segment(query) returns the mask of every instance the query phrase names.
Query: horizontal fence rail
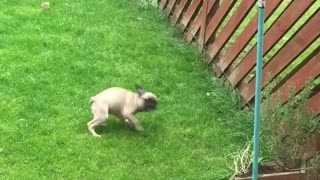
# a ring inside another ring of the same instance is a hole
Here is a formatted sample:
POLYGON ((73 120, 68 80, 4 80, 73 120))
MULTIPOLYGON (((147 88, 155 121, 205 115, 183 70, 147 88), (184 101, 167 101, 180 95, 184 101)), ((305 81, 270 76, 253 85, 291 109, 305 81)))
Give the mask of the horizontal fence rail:
MULTIPOLYGON (((217 76, 222 78, 229 84, 238 90, 243 100, 243 106, 249 105, 253 105, 255 86, 256 45, 257 21, 257 0, 244 0, 240 1, 232 0, 158 0, 159 8, 165 12, 173 25, 177 25, 181 31, 185 36, 186 41, 190 43, 194 42, 198 44, 199 52, 204 53, 207 64, 213 64, 217 76)), ((281 93, 281 102, 284 104, 288 101, 290 89, 294 87, 296 95, 303 90, 308 82, 313 82, 313 91, 308 100, 308 109, 318 115, 320 114, 320 41, 319 39, 320 31, 318 27, 320 23, 320 12, 319 14, 320 1, 308 0, 273 0, 267 2, 265 10, 265 23, 263 61, 262 88, 272 86, 272 93, 281 93)))

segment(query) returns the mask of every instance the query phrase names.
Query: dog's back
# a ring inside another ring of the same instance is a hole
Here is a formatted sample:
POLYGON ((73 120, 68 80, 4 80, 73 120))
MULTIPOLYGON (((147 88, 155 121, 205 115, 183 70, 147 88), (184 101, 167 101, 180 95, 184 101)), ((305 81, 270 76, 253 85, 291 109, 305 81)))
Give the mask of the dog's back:
POLYGON ((136 94, 130 91, 123 88, 116 87, 112 87, 103 91, 95 96, 90 98, 89 102, 93 108, 97 108, 103 108, 107 107, 109 112, 112 114, 116 115, 120 115, 121 114, 123 109, 128 103, 132 103, 135 99, 136 94), (93 102, 95 105, 94 107, 92 106, 93 102))

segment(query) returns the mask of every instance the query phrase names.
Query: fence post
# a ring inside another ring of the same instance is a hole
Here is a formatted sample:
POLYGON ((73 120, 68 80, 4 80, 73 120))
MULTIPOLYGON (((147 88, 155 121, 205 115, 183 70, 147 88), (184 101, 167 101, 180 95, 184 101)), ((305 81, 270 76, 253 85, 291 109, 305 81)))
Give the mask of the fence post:
POLYGON ((207 19, 208 15, 207 17, 208 11, 208 0, 203 0, 202 2, 202 6, 203 10, 202 8, 201 19, 202 17, 201 21, 200 32, 198 42, 198 52, 202 53, 203 52, 205 37, 206 28, 208 20, 207 19))
MULTIPOLYGON (((213 0, 203 0, 203 10, 201 14, 201 23, 199 35, 198 42, 198 52, 203 53, 204 53, 205 49, 205 44, 206 46, 205 39, 206 38, 205 35, 207 30, 207 26, 209 21, 213 16, 219 7, 220 1, 221 0, 215 0, 215 1, 212 7, 211 4, 209 8, 209 2, 213 0)), ((214 40, 214 36, 213 34, 212 36, 213 38, 210 40, 214 40)))

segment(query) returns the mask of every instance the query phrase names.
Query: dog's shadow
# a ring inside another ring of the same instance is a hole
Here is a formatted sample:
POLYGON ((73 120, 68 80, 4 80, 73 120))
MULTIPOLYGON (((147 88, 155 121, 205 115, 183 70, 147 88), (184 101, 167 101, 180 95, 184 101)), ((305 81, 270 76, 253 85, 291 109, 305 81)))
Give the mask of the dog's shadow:
POLYGON ((95 130, 98 134, 103 136, 105 135, 112 134, 122 136, 131 136, 146 137, 150 136, 151 131, 153 133, 151 134, 156 134, 160 127, 155 125, 151 123, 151 124, 146 122, 145 125, 142 121, 142 125, 145 129, 145 130, 140 132, 140 131, 135 130, 135 128, 126 123, 119 120, 115 118, 109 118, 107 123, 99 126, 95 128, 95 130))

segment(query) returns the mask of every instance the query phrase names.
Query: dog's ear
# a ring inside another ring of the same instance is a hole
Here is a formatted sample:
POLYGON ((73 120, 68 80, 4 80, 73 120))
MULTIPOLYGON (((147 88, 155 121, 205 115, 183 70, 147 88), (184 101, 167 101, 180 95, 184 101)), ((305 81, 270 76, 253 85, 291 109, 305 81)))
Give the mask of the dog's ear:
POLYGON ((136 86, 136 90, 139 95, 140 96, 144 94, 145 92, 146 91, 142 88, 143 87, 137 84, 136 86))

